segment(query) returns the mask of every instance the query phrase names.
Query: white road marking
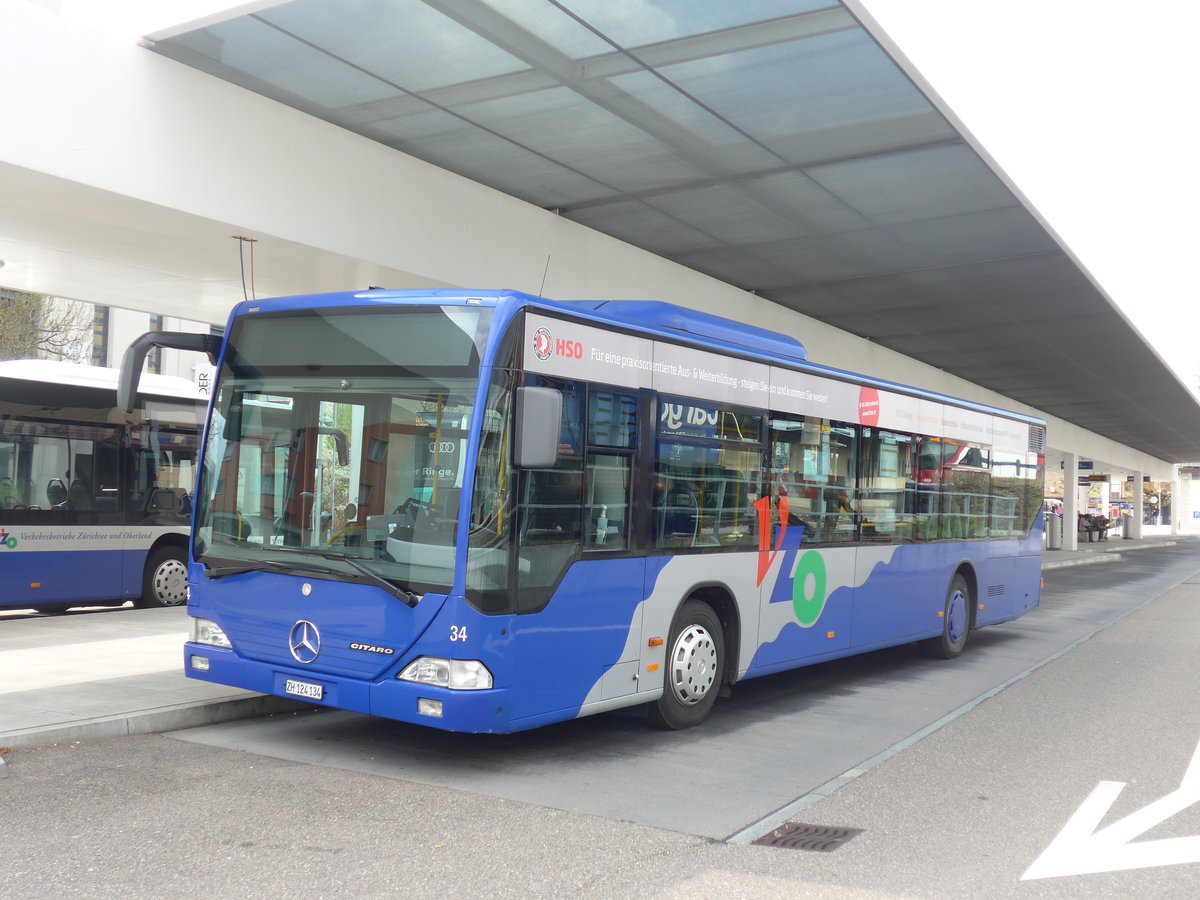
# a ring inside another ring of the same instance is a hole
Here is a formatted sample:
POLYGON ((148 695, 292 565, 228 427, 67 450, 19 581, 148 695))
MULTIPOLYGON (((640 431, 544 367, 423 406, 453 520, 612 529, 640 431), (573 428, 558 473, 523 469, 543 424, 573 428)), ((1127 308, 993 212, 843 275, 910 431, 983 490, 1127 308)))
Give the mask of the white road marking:
POLYGON ((1103 828, 1096 829, 1125 786, 1123 782, 1101 781, 1089 795, 1046 849, 1023 874, 1021 880, 1026 880, 1200 862, 1200 835, 1140 842, 1135 842, 1136 838, 1200 800, 1200 745, 1198 745, 1178 789, 1103 828))

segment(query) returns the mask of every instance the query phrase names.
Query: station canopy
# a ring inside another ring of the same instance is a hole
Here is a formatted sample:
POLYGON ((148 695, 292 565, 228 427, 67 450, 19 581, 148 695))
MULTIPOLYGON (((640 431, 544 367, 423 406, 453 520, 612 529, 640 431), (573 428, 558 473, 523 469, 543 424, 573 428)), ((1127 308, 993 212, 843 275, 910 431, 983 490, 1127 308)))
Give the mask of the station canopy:
POLYGON ((1200 409, 1190 392, 917 81, 845 5, 822 0, 366 0, 293 0, 156 42, 155 51, 337 125, 628 242, 1172 463, 1200 460, 1200 409))

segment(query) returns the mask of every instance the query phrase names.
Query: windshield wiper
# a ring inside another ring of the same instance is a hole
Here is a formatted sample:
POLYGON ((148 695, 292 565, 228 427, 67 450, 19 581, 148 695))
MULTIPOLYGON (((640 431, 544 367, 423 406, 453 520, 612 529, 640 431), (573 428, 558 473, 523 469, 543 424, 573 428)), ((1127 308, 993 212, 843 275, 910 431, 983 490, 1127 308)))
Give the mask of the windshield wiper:
MULTIPOLYGON (((260 571, 319 573, 325 575, 337 574, 328 568, 295 562, 265 559, 245 562, 237 565, 206 568, 205 575, 213 579, 260 571)), ((410 607, 414 607, 421 601, 421 596, 384 578, 354 559, 340 554, 316 553, 322 559, 346 564, 374 585, 381 588, 410 607)), ((281 547, 265 547, 269 552, 309 556, 308 551, 281 547)))
POLYGON ((262 560, 260 561, 250 561, 237 565, 212 567, 206 564, 205 574, 207 578, 214 579, 260 571, 277 571, 290 572, 294 568, 285 563, 272 560, 262 560))
POLYGON ((415 607, 422 599, 420 595, 399 586, 377 574, 373 571, 353 558, 339 554, 329 554, 321 553, 322 558, 332 561, 342 562, 346 564, 368 578, 372 584, 380 587, 410 607, 415 607))

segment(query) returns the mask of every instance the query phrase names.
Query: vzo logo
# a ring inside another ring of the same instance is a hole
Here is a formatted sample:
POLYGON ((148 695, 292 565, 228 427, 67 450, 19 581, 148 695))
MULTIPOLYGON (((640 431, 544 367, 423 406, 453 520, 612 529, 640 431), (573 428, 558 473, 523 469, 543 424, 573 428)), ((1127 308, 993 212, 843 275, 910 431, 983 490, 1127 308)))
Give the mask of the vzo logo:
POLYGON ((0 547, 6 547, 9 549, 14 549, 18 546, 18 541, 15 535, 11 535, 4 529, 0 527, 0 547))
POLYGON ((827 574, 824 559, 818 550, 809 550, 803 553, 793 567, 793 561, 799 553, 804 529, 803 525, 788 527, 789 507, 786 496, 780 496, 778 502, 780 524, 775 549, 770 547, 771 525, 770 497, 764 497, 754 503, 758 516, 759 525, 758 586, 763 583, 776 556, 783 551, 784 557, 769 603, 790 602, 797 622, 803 628, 812 627, 819 619, 827 603, 827 574))

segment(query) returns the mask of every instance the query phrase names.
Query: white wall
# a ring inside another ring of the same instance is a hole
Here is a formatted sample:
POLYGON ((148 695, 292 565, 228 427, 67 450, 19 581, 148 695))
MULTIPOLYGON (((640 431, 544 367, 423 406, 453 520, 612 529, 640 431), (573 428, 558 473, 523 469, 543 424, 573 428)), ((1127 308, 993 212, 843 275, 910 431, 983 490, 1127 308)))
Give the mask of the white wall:
MULTIPOLYGON (((107 367, 119 367, 125 350, 132 342, 150 329, 149 313, 109 307, 109 338, 107 367)), ((183 377, 194 381, 194 366, 204 358, 196 353, 163 348, 161 374, 183 377)), ((208 333, 211 327, 206 323, 191 321, 173 317, 164 317, 162 330, 197 333, 208 333)))

